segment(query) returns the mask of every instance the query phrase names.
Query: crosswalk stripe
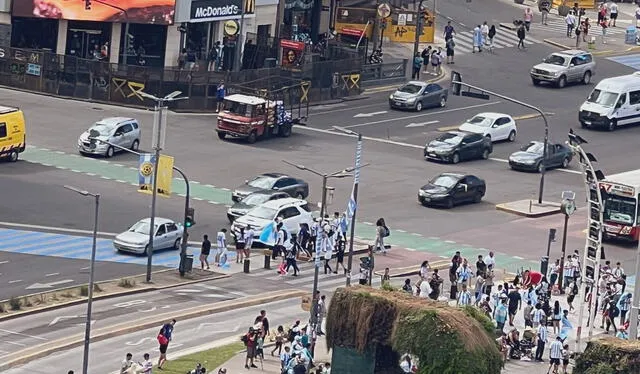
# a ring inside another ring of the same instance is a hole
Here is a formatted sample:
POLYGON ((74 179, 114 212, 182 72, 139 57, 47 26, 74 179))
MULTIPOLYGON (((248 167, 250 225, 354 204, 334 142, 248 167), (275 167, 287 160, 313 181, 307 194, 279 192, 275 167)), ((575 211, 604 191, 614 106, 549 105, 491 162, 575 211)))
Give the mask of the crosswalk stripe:
MULTIPOLYGON (((564 19, 558 18, 552 18, 550 17, 546 25, 542 25, 540 22, 531 24, 531 29, 535 32, 543 30, 548 30, 561 32, 566 35, 566 23, 564 19)), ((626 32, 624 27, 610 27, 606 30, 608 35, 620 35, 626 32)), ((594 33, 601 34, 601 27, 592 22, 589 32, 594 33)))

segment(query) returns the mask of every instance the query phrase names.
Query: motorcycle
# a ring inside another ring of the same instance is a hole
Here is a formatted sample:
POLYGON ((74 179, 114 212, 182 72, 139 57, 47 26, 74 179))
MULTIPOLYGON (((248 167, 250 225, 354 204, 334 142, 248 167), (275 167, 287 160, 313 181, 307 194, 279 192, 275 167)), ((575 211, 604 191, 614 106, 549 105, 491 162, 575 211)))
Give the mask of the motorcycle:
POLYGON ((383 54, 381 50, 382 49, 377 49, 373 51, 369 58, 369 63, 372 64, 379 64, 383 63, 383 57, 382 59, 383 54))

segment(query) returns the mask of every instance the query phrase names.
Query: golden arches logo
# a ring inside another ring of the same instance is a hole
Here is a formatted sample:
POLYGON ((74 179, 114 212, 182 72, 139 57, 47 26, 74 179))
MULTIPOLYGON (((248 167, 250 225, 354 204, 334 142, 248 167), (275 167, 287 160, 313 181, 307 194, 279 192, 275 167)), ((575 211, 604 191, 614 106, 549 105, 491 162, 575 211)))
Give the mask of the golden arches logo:
POLYGON ((243 0, 244 2, 244 13, 248 14, 252 14, 255 13, 256 0, 243 0))
POLYGON ((140 173, 145 177, 150 177, 153 173, 153 164, 150 162, 144 162, 140 167, 140 173))

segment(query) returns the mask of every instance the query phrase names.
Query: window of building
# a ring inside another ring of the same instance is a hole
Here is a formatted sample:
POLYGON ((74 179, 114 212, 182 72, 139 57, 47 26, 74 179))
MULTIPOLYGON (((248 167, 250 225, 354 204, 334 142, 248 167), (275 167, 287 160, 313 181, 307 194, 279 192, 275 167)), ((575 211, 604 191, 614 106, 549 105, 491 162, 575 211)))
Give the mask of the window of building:
POLYGON ((58 31, 58 20, 51 19, 14 17, 12 20, 12 25, 11 46, 16 48, 37 49, 44 49, 52 51, 56 50, 58 31))
POLYGON ((126 61, 126 65, 135 65, 157 67, 163 67, 166 49, 167 26, 162 25, 140 24, 123 24, 120 45, 120 57, 119 61, 126 61))

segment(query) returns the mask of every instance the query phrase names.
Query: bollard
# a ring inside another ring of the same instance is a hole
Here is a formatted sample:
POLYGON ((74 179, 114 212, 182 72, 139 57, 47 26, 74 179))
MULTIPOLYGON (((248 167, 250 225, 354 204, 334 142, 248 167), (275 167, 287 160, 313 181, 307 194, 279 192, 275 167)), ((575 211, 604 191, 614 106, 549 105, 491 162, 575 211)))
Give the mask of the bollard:
POLYGON ((271 250, 266 249, 263 253, 264 255, 264 269, 269 270, 271 269, 270 262, 271 262, 271 258, 273 251, 271 250))
POLYGON ((244 259, 243 264, 243 272, 248 274, 249 272, 250 274, 250 259, 244 259))

